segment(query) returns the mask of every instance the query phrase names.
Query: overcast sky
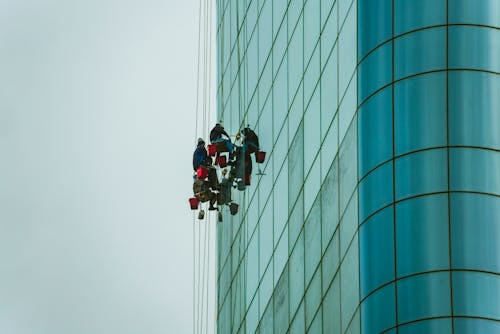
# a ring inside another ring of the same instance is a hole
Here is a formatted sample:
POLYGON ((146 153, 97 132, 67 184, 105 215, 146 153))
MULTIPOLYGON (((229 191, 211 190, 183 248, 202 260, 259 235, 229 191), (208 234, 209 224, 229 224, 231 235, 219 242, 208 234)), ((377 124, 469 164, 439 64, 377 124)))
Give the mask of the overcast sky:
POLYGON ((190 333, 192 318, 192 213, 188 209, 187 199, 191 194, 191 160, 194 138, 196 59, 198 1, 153 0, 0 0, 0 334, 65 334, 190 333))

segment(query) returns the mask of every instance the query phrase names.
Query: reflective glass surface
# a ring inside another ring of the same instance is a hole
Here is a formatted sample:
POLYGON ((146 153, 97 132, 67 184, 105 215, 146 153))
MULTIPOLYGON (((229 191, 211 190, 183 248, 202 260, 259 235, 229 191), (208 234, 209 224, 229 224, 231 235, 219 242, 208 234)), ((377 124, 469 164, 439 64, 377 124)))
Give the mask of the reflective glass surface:
POLYGON ((362 106, 358 112, 358 142, 359 172, 360 178, 377 165, 391 158, 393 149, 392 140, 393 136, 392 131, 392 89, 388 87, 372 97, 362 106), (377 140, 372 139, 377 138, 377 140))
POLYGON ((396 83, 395 88, 395 150, 398 155, 411 151, 425 148, 446 145, 446 77, 445 73, 433 73, 407 79, 400 82, 396 83))
POLYGON ((430 28, 397 38, 395 42, 395 79, 399 79, 410 75, 435 70, 446 68, 446 50, 440 46, 446 43, 446 28, 430 28))
POLYGON ((361 304, 362 333, 379 333, 395 325, 395 308, 396 310, 395 302, 395 287, 393 283, 377 291, 371 295, 361 304))
POLYGON ((449 44, 450 54, 449 64, 450 68, 467 69, 477 69, 498 72, 500 72, 500 30, 483 27, 467 27, 458 26, 449 28, 449 44), (476 52, 479 50, 487 50, 487 52, 476 52))
MULTIPOLYGON (((398 327, 398 332, 401 334, 419 334, 423 333, 430 334, 438 334, 451 333, 452 331, 451 319, 443 318, 445 319, 437 319, 425 320, 398 327)), ((456 332, 456 324, 455 326, 455 334, 456 332)))
POLYGON ((387 39, 391 38, 392 32, 392 0, 358 0, 358 42, 359 44, 358 59, 360 59, 366 55, 368 51, 369 51, 387 39))
POLYGON ((444 149, 433 149, 414 153, 397 159, 395 164, 396 170, 396 199, 428 193, 434 192, 447 191, 448 182, 447 173, 447 151, 444 149), (432 173, 429 172, 432 169, 432 173))
POLYGON ((480 149, 459 148, 461 149, 450 149, 450 186, 451 190, 472 191, 485 192, 500 195, 500 164, 500 152, 480 149))
POLYGON ((394 240, 393 207, 388 207, 375 215, 360 227, 360 276, 362 277, 360 289, 362 298, 378 287, 385 283, 394 279, 394 240))
POLYGON ((499 214, 500 210, 500 197, 486 195, 472 194, 451 194, 451 226, 452 256, 453 268, 459 269, 484 270, 494 272, 500 274, 500 262, 498 256, 500 253, 500 218, 499 214))
POLYGON ((388 162, 372 172, 361 182, 359 190, 359 208, 360 222, 364 221, 367 217, 375 211, 389 204, 393 201, 393 179, 392 162, 388 162))
POLYGON ((452 276, 453 282, 453 304, 454 314, 458 316, 468 316, 483 317, 493 319, 500 319, 500 276, 485 273, 473 272, 453 272, 452 276))
POLYGON ((398 280, 397 286, 398 300, 398 321, 402 323, 424 318, 442 316, 447 316, 451 315, 450 282, 450 276, 449 272, 440 272, 414 276, 406 279, 398 280))
POLYGON ((401 202, 396 205, 396 236, 397 258, 397 276, 399 277, 421 272, 435 270, 443 270, 449 268, 448 215, 448 199, 446 194, 441 194, 414 198, 401 202))
POLYGON ((455 334, 462 334, 475 333, 473 332, 480 333, 500 333, 500 321, 495 321, 483 319, 459 318, 454 318, 454 324, 455 334))
POLYGON ((394 2, 394 21, 395 36, 406 32, 424 27, 442 24, 446 24, 446 0, 422 0, 418 1, 396 0, 394 2))
POLYGON ((500 3, 496 0, 484 0, 480 1, 472 0, 449 0, 449 17, 450 23, 479 24, 500 27, 500 3))
POLYGON ((392 43, 387 43, 377 49, 366 58, 360 65, 358 69, 358 104, 363 101, 378 89, 391 82, 392 76, 392 43))
POLYGON ((449 118, 450 122, 450 145, 458 145, 479 146, 498 149, 500 146, 500 132, 497 125, 500 124, 500 93, 500 76, 488 73, 468 71, 460 71, 449 73, 450 95, 450 102, 449 106, 450 110, 449 118))

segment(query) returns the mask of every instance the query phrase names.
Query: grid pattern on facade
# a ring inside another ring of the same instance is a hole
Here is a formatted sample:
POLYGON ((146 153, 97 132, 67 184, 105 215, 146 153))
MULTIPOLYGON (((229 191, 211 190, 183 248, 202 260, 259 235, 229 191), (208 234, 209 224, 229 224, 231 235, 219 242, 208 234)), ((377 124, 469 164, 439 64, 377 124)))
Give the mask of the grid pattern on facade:
POLYGON ((500 204, 500 39, 500 3, 495 0, 476 1, 470 0, 335 0, 221 0, 217 2, 218 25, 217 32, 218 116, 232 135, 247 123, 255 129, 268 153, 263 176, 253 175, 252 185, 235 198, 242 208, 235 218, 225 213, 224 222, 218 225, 218 332, 369 333, 465 332, 472 327, 484 332, 499 331, 500 270, 499 266, 500 204))
POLYGON ((356 168, 357 162, 356 87, 356 1, 290 1, 239 1, 219 1, 219 66, 218 75, 219 83, 218 106, 219 116, 234 133, 242 125, 249 124, 257 130, 263 147, 268 148, 269 156, 263 169, 266 175, 252 181, 253 185, 239 198, 245 208, 240 215, 218 226, 219 295, 218 332, 302 332, 309 331, 342 332, 359 329, 359 302, 357 224, 357 179, 356 168))

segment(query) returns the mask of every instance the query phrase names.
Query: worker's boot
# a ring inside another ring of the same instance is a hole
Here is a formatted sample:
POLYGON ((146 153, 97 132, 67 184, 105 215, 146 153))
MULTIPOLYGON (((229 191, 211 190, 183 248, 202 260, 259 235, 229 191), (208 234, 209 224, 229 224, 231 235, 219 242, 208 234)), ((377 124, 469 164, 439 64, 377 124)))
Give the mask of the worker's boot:
POLYGON ((213 211, 218 209, 212 205, 214 204, 210 203, 210 205, 208 209, 209 211, 213 211))
POLYGON ((223 217, 222 212, 219 211, 218 214, 218 221, 221 222, 223 221, 223 217))
POLYGON ((204 215, 205 213, 203 209, 199 211, 198 219, 201 220, 205 219, 204 218, 204 215))

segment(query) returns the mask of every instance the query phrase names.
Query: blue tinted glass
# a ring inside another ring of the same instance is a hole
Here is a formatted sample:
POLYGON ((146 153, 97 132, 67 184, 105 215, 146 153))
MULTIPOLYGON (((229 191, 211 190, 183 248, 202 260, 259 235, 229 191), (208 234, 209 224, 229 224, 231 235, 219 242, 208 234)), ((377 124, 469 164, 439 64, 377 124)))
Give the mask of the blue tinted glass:
POLYGON ((397 273, 398 277, 420 272, 434 270, 441 270, 449 268, 448 237, 448 203, 447 194, 420 197, 398 203, 396 206, 396 234, 397 256, 397 273))
POLYGON ((390 284, 371 295, 361 304, 361 313, 362 333, 379 333, 386 329, 395 325, 395 291, 394 284, 390 284))
POLYGON ((432 28, 406 35, 397 39, 395 43, 395 78, 398 79, 414 74, 433 70, 444 69, 446 66, 446 36, 446 28, 432 28))
POLYGON ((412 30, 424 27, 446 23, 446 0, 421 0, 417 1, 395 0, 394 2, 395 18, 394 16, 395 34, 397 35, 412 30))
POLYGON ((465 149, 450 149, 450 186, 451 190, 460 190, 486 192, 500 195, 500 153, 498 152, 480 149, 465 149))
POLYGON ((457 334, 482 333, 496 334, 500 333, 500 321, 496 321, 481 319, 474 319, 454 318, 454 333, 457 334))
POLYGON ((497 0, 483 0, 479 1, 475 0, 449 0, 449 17, 450 23, 456 23, 479 24, 488 25, 498 27, 500 27, 500 2, 497 0))
POLYGON ((449 272, 436 273, 420 275, 398 281, 397 291, 398 295, 398 319, 401 323, 429 317, 446 316, 451 315, 450 280, 450 276, 449 272))
POLYGON ((384 41, 392 37, 392 0, 360 0, 358 4, 358 59, 361 59, 369 51, 384 41))
POLYGON ((379 88, 391 82, 392 78, 392 43, 388 43, 376 50, 371 54, 360 64, 358 72, 358 102, 360 103, 379 88))
POLYGON ((498 128, 500 121, 500 76, 488 73, 468 71, 449 72, 450 130, 450 145, 456 145, 479 146, 499 149, 500 145, 500 132, 498 128))
POLYGON ((452 194, 451 199, 451 212, 452 254, 453 268, 476 269, 500 273, 500 198, 492 196, 475 194, 452 194))
POLYGON ((394 236, 393 213, 393 207, 392 206, 383 210, 371 218, 360 227, 360 258, 361 296, 362 298, 378 287, 385 283, 394 279, 394 236))
POLYGON ((396 160, 396 199, 427 193, 443 191, 447 191, 448 184, 447 173, 447 151, 444 149, 433 149, 419 152, 404 156, 396 160))
POLYGON ((500 319, 500 276, 490 274, 474 272, 453 272, 453 300, 454 314, 457 316, 474 316, 495 319, 500 319))
POLYGON ((500 30, 482 27, 449 27, 449 67, 463 69, 479 69, 491 71, 500 72, 500 30), (478 52, 479 49, 483 52, 478 52))
POLYGON ((391 158, 392 154, 392 90, 388 87, 371 98, 362 106, 358 112, 358 139, 359 173, 360 177, 364 176, 368 171, 382 162, 391 158))
POLYGON ((392 162, 388 162, 372 172, 361 182, 359 192, 359 217, 360 221, 364 221, 371 213, 389 204, 393 201, 393 183, 392 162))
POLYGON ((446 78, 445 73, 433 73, 404 80, 395 84, 395 150, 398 155, 411 151, 431 147, 446 145, 446 78))
POLYGON ((430 320, 420 321, 403 326, 399 327, 399 334, 423 334, 421 333, 430 334, 439 334, 450 333, 452 332, 451 325, 451 319, 447 318, 443 319, 434 319, 430 320))

